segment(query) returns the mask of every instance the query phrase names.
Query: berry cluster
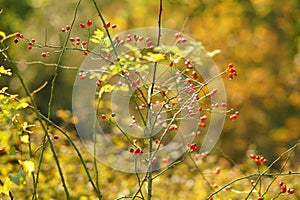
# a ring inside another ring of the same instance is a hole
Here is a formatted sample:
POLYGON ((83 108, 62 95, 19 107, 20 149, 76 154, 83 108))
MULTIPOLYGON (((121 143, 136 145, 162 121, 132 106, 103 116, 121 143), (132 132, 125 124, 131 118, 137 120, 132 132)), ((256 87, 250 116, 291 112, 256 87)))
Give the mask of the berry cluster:
POLYGON ((182 37, 182 33, 179 32, 175 34, 175 39, 176 37, 177 41, 178 44, 183 43, 187 41, 187 39, 182 37))
POLYGON ((234 114, 230 115, 229 119, 230 117, 230 120, 234 120, 237 119, 238 115, 239 117, 239 112, 237 110, 234 114))
POLYGON ((237 72, 236 69, 235 69, 233 64, 231 63, 229 64, 228 65, 228 69, 229 73, 228 76, 230 80, 233 79, 234 76, 237 76, 237 72))
POLYGON ((118 26, 116 24, 112 24, 111 26, 111 22, 107 22, 105 26, 107 27, 105 28, 110 28, 114 29, 118 26))
POLYGON ((295 193, 295 189, 289 188, 287 188, 286 184, 282 181, 280 181, 279 184, 279 186, 281 190, 280 192, 283 193, 294 194, 295 193))
POLYGON ((130 147, 129 152, 135 155, 142 155, 143 153, 144 152, 140 149, 142 148, 137 148, 135 149, 131 148, 130 147))
POLYGON ((255 161, 256 165, 265 165, 267 163, 267 159, 261 156, 253 154, 251 154, 250 157, 252 159, 255 161))

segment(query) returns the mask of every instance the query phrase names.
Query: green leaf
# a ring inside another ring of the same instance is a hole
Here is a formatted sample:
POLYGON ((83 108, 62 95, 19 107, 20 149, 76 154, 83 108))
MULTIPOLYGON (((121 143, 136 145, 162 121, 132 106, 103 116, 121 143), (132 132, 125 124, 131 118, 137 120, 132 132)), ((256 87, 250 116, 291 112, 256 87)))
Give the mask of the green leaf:
POLYGON ((19 186, 25 183, 26 178, 26 174, 24 170, 22 169, 21 169, 16 176, 14 176, 10 174, 9 175, 9 179, 14 183, 17 185, 19 185, 19 186))
POLYGON ((6 195, 9 195, 9 192, 12 184, 11 180, 7 177, 5 181, 3 186, 0 186, 0 195, 2 193, 6 195))
POLYGON ((16 148, 13 146, 12 146, 9 151, 9 155, 16 155, 16 148))

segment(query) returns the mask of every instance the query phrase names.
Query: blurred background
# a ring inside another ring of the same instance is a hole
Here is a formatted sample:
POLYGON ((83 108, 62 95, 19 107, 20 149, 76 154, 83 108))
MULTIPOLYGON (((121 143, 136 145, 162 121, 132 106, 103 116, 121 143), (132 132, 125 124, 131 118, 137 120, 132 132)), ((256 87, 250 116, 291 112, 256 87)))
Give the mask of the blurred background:
MULTIPOLYGON (((219 49, 223 52, 213 58, 221 70, 225 69, 230 62, 234 63, 238 72, 238 77, 231 81, 224 77, 224 81, 227 89, 229 105, 240 111, 240 116, 236 122, 227 121, 222 135, 218 145, 228 156, 238 161, 245 159, 245 151, 252 149, 272 160, 281 153, 296 142, 300 135, 300 11, 300 0, 294 0, 284 1, 277 0, 165 0, 161 26, 181 31, 195 39, 201 41, 208 51, 219 49)), ((22 32, 26 38, 34 38, 38 41, 56 45, 62 45, 64 36, 59 30, 72 22, 76 1, 42 0, 0 0, 0 8, 4 11, 0 16, 0 30, 7 33, 22 32)), ((103 0, 98 2, 106 20, 118 25, 118 28, 111 33, 116 34, 125 30, 142 27, 157 26, 158 1, 134 0, 103 0)), ((11 39, 10 50, 31 90, 37 89, 46 81, 51 81, 53 77, 54 67, 37 64, 26 64, 26 62, 38 61, 42 59, 40 55, 46 49, 39 49, 27 50, 27 44, 20 42, 16 45, 11 39)), ((55 92, 53 115, 53 119, 59 122, 54 110, 61 109, 71 110, 72 100, 72 89, 77 70, 65 69, 60 69, 55 92)), ((101 27, 96 11, 90 1, 82 1, 75 24, 79 24, 91 18, 96 26, 101 27)), ((64 56, 63 65, 74 67, 79 67, 85 56, 71 52, 64 56)), ((50 83, 36 95, 40 109, 46 114, 49 95, 50 83)), ((16 76, 6 80, 1 79, 1 86, 8 85, 11 93, 19 93, 24 94, 16 76)), ((88 36, 76 25, 71 36, 79 36, 83 38, 88 36)), ((42 60, 48 63, 54 63, 58 57, 54 56, 42 60)), ((4 63, 1 57, 0 64, 4 63)))

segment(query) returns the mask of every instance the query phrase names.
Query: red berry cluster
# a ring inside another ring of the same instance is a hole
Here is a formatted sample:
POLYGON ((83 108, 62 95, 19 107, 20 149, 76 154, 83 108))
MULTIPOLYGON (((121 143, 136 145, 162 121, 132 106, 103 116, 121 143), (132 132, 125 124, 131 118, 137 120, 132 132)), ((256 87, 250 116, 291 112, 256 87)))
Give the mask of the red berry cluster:
POLYGON ((280 181, 279 184, 281 191, 279 192, 283 193, 294 194, 295 193, 295 189, 289 188, 287 188, 286 184, 282 181, 280 181))
POLYGON ((113 30, 114 29, 118 26, 116 24, 112 24, 111 26, 111 22, 107 22, 105 26, 107 27, 105 28, 110 28, 110 26, 113 30))
POLYGON ((143 153, 144 152, 140 149, 142 148, 137 148, 135 149, 131 148, 130 147, 129 152, 135 155, 142 155, 143 153))
POLYGON ((14 39, 14 43, 17 44, 19 40, 17 39, 22 38, 24 37, 23 34, 22 34, 18 32, 15 34, 16 38, 14 39))
POLYGON ((250 158, 253 159, 255 161, 256 165, 265 165, 267 163, 267 159, 266 159, 263 157, 258 155, 252 154, 251 153, 250 158))
MULTIPOLYGON (((129 34, 125 37, 127 38, 121 39, 120 36, 116 35, 115 37, 115 41, 118 43, 116 44, 123 45, 127 42, 127 43, 132 42, 140 42, 144 41, 146 44, 150 49, 154 49, 156 47, 153 44, 153 43, 150 38, 146 38, 145 41, 143 36, 139 36, 135 34, 134 35, 130 34, 129 34)), ((112 27, 113 29, 113 26, 112 27)))
POLYGON ((200 117, 200 122, 198 124, 199 127, 205 128, 206 126, 205 121, 206 123, 207 117, 208 116, 204 115, 200 117))
POLYGON ((234 76, 237 76, 237 72, 236 69, 235 69, 233 64, 231 63, 229 64, 228 65, 228 69, 229 73, 228 76, 230 80, 233 79, 234 76))
POLYGON ((229 119, 230 117, 230 120, 234 120, 237 119, 237 118, 239 114, 239 112, 237 110, 234 114, 230 115, 229 119))
POLYGON ((32 49, 32 45, 37 41, 35 39, 31 39, 31 41, 28 41, 27 45, 28 43, 28 49, 31 50, 32 49))
POLYGON ((175 34, 175 38, 177 39, 177 43, 180 43, 178 44, 183 43, 187 41, 187 39, 182 37, 182 33, 179 32, 175 34))
POLYGON ((168 130, 170 131, 177 130, 178 130, 178 126, 175 124, 171 124, 168 130))

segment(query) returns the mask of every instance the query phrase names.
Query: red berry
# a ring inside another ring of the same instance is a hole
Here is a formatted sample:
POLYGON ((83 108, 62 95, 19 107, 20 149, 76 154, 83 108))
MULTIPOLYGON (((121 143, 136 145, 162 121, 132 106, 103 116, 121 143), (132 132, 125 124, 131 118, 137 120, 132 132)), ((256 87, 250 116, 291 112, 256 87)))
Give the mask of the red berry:
POLYGON ((68 25, 66 25, 65 29, 68 31, 72 28, 68 25))
POLYGON ((205 123, 201 122, 197 124, 199 125, 197 126, 204 128, 206 127, 205 123))
POLYGON ((175 38, 178 39, 182 37, 182 33, 179 32, 175 34, 175 38))
POLYGON ((215 172, 217 174, 219 174, 221 170, 220 168, 217 168, 215 172))
POLYGON ((92 24, 92 21, 90 20, 88 20, 86 24, 89 26, 93 25, 92 24))
POLYGON ((68 39, 72 42, 75 42, 75 39, 72 37, 68 39))
POLYGON ((284 182, 282 181, 281 182, 280 180, 279 185, 281 188, 284 184, 284 182))
POLYGON ((14 41, 15 44, 19 43, 18 42, 18 38, 15 38, 14 41))
POLYGON ((98 80, 96 85, 99 87, 101 86, 102 81, 100 80, 98 80))
POLYGON ((137 155, 141 155, 143 153, 141 149, 139 148, 137 148, 134 153, 137 155))
POLYGON ((132 148, 130 148, 129 151, 130 153, 134 153, 134 149, 132 148))
POLYGON ((48 54, 44 52, 40 55, 43 57, 46 57, 47 55, 48 54))
POLYGON ((59 136, 58 135, 54 135, 53 138, 54 140, 58 140, 59 138, 59 136))
POLYGON ((0 154, 4 153, 5 150, 1 148, 0 149, 0 154))
POLYGON ((66 32, 66 29, 65 28, 61 28, 61 32, 64 32, 62 33, 66 32))
POLYGON ((106 119, 106 117, 103 113, 101 116, 102 119, 106 119))
POLYGON ((21 35, 21 33, 17 32, 16 35, 16 37, 20 37, 21 35))
POLYGON ((251 159, 255 159, 256 157, 256 155, 255 154, 251 154, 250 157, 251 159))
POLYGON ((229 63, 228 66, 229 68, 233 68, 235 66, 231 63, 229 63))
POLYGON ((80 41, 80 37, 76 37, 76 41, 80 41))
POLYGON ((229 73, 228 76, 230 80, 233 79, 233 73, 229 73))
POLYGON ((281 188, 281 193, 286 193, 287 191, 286 185, 284 184, 281 188))
POLYGON ((200 117, 201 122, 205 122, 207 120, 207 116, 206 115, 202 115, 204 116, 200 117))
POLYGON ((106 26, 108 29, 111 25, 111 23, 109 22, 108 23, 107 21, 106 26))
POLYGON ((30 45, 28 45, 28 49, 31 50, 32 48, 32 46, 30 45))
POLYGON ((256 165, 260 165, 261 164, 261 160, 259 159, 255 159, 255 161, 256 165))
POLYGON ((80 22, 80 27, 84 29, 85 28, 85 24, 81 23, 80 22))
POLYGON ((117 27, 116 23, 115 25, 114 23, 111 28, 114 29, 117 27))
POLYGON ((174 63, 172 60, 169 64, 170 68, 171 67, 175 64, 174 63))
POLYGON ((193 151, 196 151, 197 149, 197 147, 195 143, 191 144, 190 144, 189 148, 193 151))
POLYGON ((81 43, 84 47, 87 43, 86 41, 82 41, 81 43))
POLYGON ((291 188, 290 188, 286 191, 290 194, 294 194, 295 192, 295 190, 291 188))
POLYGON ((88 51, 84 51, 84 55, 88 55, 88 51))
POLYGON ((259 198, 256 200, 263 200, 265 198, 261 197, 257 197, 259 198))
POLYGON ((34 39, 32 39, 31 42, 34 43, 37 41, 34 39))

